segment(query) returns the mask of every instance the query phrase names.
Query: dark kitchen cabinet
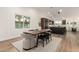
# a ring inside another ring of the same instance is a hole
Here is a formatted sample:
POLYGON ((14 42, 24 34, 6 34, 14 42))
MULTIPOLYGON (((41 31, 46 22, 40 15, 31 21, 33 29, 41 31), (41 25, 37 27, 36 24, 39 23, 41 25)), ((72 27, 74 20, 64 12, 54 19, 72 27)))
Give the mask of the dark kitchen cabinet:
POLYGON ((46 18, 41 18, 41 29, 48 29, 48 21, 50 21, 46 18))

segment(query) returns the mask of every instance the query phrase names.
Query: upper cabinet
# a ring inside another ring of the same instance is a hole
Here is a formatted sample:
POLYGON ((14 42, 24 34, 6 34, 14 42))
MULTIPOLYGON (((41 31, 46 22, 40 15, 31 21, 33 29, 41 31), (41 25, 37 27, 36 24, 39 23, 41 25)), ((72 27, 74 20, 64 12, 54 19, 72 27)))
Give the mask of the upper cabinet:
POLYGON ((66 25, 66 20, 62 20, 62 25, 66 25))

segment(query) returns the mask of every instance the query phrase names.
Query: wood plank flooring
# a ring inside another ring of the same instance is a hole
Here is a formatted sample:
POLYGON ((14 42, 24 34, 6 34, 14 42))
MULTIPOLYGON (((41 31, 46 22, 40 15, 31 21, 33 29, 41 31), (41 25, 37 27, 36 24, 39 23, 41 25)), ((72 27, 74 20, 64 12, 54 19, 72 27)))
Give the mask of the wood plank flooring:
MULTIPOLYGON (((62 40, 57 49, 57 52, 78 52, 79 50, 79 32, 67 32, 66 36, 65 34, 63 38, 62 36, 62 40)), ((13 47, 11 43, 14 42, 15 42, 22 39, 20 36, 19 38, 15 38, 10 40, 5 40, 7 41, 0 42, 0 52, 18 52, 18 51, 14 46, 13 47)), ((60 37, 60 36, 59 35, 59 37, 60 37)))
POLYGON ((17 38, 16 38, 4 41, 0 42, 0 52, 18 52, 18 50, 10 43, 18 41, 22 39, 23 38, 19 37, 17 38))
POLYGON ((64 52, 78 52, 79 50, 79 33, 74 33, 70 32, 66 34, 65 39, 64 37, 60 44, 57 50, 57 51, 61 52, 59 51, 64 52))

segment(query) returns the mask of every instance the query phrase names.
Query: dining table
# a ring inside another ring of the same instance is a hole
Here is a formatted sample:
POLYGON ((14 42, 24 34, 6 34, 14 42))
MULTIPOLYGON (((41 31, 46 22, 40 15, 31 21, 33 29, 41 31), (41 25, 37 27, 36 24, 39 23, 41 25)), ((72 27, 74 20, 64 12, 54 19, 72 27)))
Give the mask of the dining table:
POLYGON ((49 29, 43 29, 39 30, 29 30, 25 32, 22 32, 26 34, 37 35, 43 32, 52 31, 49 29))

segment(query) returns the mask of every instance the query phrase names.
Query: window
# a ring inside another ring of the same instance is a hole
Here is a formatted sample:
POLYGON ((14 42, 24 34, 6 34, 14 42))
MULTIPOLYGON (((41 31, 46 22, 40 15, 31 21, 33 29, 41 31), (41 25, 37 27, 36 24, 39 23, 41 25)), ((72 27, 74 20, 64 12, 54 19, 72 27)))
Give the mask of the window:
POLYGON ((25 17, 23 17, 24 21, 24 28, 26 28, 30 27, 30 19, 29 21, 30 17, 23 16, 25 17))
POLYGON ((30 26, 30 17, 19 15, 15 15, 15 28, 18 29, 25 28, 29 28, 30 26))

